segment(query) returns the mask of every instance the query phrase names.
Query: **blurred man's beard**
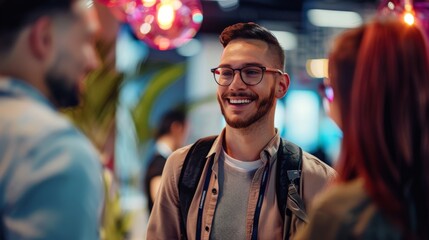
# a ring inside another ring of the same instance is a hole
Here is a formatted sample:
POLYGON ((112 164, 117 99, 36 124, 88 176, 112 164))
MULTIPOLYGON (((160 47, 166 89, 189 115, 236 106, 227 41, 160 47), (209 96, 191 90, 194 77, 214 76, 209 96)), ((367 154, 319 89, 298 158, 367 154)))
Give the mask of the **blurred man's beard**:
POLYGON ((270 110, 273 107, 275 98, 275 90, 276 89, 272 88, 270 94, 267 98, 262 99, 258 102, 257 107, 258 108, 257 112, 248 118, 246 119, 233 120, 229 119, 225 112, 224 108, 222 104, 222 100, 218 97, 218 101, 220 105, 221 109, 221 111, 228 125, 234 128, 240 129, 241 128, 246 128, 258 121, 266 115, 270 110))
POLYGON ((59 108, 73 107, 79 105, 79 91, 77 85, 68 84, 66 77, 61 77, 60 75, 49 72, 46 78, 46 82, 50 95, 51 99, 55 105, 59 108))

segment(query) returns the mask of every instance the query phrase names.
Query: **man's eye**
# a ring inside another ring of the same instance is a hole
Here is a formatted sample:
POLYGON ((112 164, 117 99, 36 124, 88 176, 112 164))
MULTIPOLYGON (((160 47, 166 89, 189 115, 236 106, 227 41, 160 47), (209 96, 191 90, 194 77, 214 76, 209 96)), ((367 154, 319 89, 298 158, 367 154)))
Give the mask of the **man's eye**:
POLYGON ((261 71, 260 69, 253 68, 249 68, 251 69, 245 69, 243 70, 245 74, 250 76, 254 75, 258 75, 262 72, 261 71))
POLYGON ((228 77, 232 75, 232 71, 227 70, 225 71, 220 71, 220 75, 226 77, 228 77))

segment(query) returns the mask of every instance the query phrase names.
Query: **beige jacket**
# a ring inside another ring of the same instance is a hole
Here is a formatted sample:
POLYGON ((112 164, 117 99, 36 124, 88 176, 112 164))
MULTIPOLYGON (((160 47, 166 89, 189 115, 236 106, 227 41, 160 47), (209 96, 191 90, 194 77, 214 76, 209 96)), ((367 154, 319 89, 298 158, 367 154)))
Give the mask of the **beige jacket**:
MULTIPOLYGON (((164 168, 161 183, 148 224, 147 235, 147 240, 158 239, 180 239, 180 217, 179 202, 178 183, 184 160, 191 146, 187 146, 174 152, 168 159, 164 168)), ((261 179, 264 169, 265 164, 270 164, 270 176, 263 203, 261 210, 258 231, 259 234, 258 239, 282 239, 283 231, 283 221, 277 206, 275 181, 277 152, 280 142, 280 138, 278 133, 266 146, 260 155, 263 165, 256 172, 250 189, 248 205, 247 222, 246 227, 247 235, 246 239, 251 239, 251 234, 254 214, 257 202, 261 179)), ((301 179, 301 188, 300 192, 304 200, 307 206, 316 194, 324 187, 325 183, 335 175, 335 171, 327 165, 308 153, 303 152, 303 159, 301 179)), ((217 178, 218 172, 218 162, 220 153, 222 150, 222 141, 224 134, 224 130, 215 141, 207 156, 208 157, 215 153, 213 168, 208 170, 208 163, 204 168, 202 176, 206 175, 208 171, 212 171, 211 178, 204 206, 201 231, 201 239, 205 240, 209 239, 218 197, 217 190, 219 187, 217 178)), ((205 178, 201 177, 194 197, 190 206, 187 222, 187 238, 190 240, 195 240, 195 234, 197 222, 198 207, 204 183, 205 178)), ((299 221, 293 217, 292 222, 291 236, 295 233, 299 221)))

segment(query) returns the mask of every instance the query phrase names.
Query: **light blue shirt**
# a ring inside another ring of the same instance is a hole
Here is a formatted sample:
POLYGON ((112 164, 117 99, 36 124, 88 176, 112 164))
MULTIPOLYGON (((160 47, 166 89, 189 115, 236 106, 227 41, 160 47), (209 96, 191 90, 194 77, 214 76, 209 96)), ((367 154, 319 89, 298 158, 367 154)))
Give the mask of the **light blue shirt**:
POLYGON ((50 102, 33 87, 19 80, 0 78, 0 229, 1 239, 87 240, 99 239, 99 228, 103 197, 101 174, 101 168, 97 153, 90 142, 64 117, 56 110, 50 102))

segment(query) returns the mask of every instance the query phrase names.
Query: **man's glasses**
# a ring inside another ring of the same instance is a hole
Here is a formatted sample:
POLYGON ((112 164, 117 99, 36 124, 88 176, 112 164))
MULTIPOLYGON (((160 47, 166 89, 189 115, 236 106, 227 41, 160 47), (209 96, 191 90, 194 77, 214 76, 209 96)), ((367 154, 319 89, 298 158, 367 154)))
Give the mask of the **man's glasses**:
POLYGON ((246 85, 253 86, 259 84, 262 80, 265 72, 271 72, 275 73, 284 74, 281 70, 259 66, 246 66, 248 67, 238 68, 234 69, 229 67, 219 67, 211 69, 211 71, 217 84, 221 86, 229 86, 233 80, 235 75, 235 71, 239 71, 241 79, 246 85))
POLYGON ((333 102, 334 98, 334 94, 333 89, 331 85, 325 83, 321 83, 319 86, 319 92, 322 97, 326 99, 331 103, 333 102))

